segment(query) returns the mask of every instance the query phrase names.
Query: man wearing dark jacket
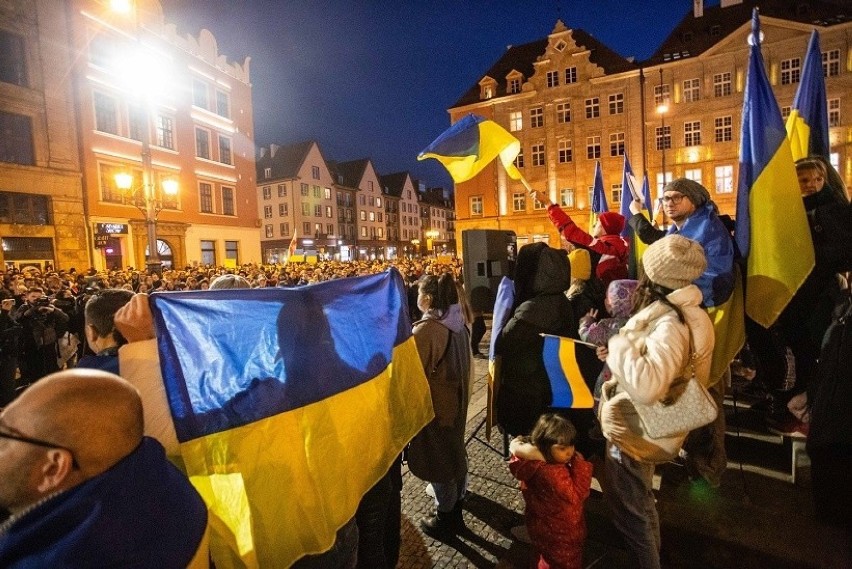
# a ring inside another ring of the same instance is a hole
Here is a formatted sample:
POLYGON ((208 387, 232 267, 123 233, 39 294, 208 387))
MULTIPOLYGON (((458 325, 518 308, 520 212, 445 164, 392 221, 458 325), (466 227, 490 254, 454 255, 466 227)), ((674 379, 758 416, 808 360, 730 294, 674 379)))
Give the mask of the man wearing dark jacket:
POLYGON ((56 309, 50 299, 46 297, 42 288, 32 287, 27 293, 25 302, 18 308, 14 318, 22 328, 19 362, 22 385, 27 385, 59 369, 57 340, 68 331, 69 317, 61 310, 56 309))

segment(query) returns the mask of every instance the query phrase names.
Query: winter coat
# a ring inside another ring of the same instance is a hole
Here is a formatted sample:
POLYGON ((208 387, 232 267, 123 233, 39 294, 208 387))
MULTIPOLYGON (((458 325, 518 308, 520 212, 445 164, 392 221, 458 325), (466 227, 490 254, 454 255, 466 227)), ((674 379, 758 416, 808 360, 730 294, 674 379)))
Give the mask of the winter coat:
POLYGON ((613 280, 624 279, 628 278, 627 264, 628 248, 627 242, 619 235, 605 235, 598 238, 593 237, 578 227, 568 215, 555 204, 549 207, 547 211, 549 218, 565 239, 600 256, 596 265, 595 274, 603 283, 605 288, 613 280))
POLYGON ((686 323, 681 323, 676 313, 662 302, 657 301, 642 309, 629 320, 617 335, 612 337, 608 344, 609 353, 606 361, 614 378, 603 387, 610 395, 601 410, 602 429, 606 438, 614 442, 632 458, 645 462, 660 462, 674 458, 681 446, 687 434, 653 440, 642 439, 632 402, 649 405, 661 400, 667 395, 674 380, 680 377, 690 377, 694 370, 696 378, 705 386, 710 385, 710 369, 714 344, 714 333, 712 323, 704 309, 700 306, 702 298, 701 292, 696 285, 688 285, 669 294, 667 298, 683 312, 686 323), (626 441, 618 435, 626 430, 638 435, 626 441), (691 350, 694 350, 695 358, 690 362, 691 350))
POLYGON ((534 546, 548 566, 568 569, 583 567, 582 560, 583 546, 587 533, 583 505, 590 492, 592 473, 592 464, 576 454, 570 465, 523 459, 513 456, 509 464, 510 472, 520 481, 525 503, 525 523, 534 546))
POLYGON ((544 333, 577 338, 577 322, 570 303, 564 294, 570 283, 570 268, 564 252, 543 245, 539 256, 528 274, 521 274, 516 270, 515 289, 519 302, 496 341, 495 351, 502 359, 499 383, 496 393, 496 410, 497 422, 510 434, 528 434, 541 414, 549 407, 552 401, 552 393, 542 357, 543 339, 540 334, 544 333))
POLYGON ((472 361, 469 333, 464 324, 460 305, 453 304, 443 319, 432 311, 427 311, 423 320, 415 323, 413 332, 416 345, 429 383, 435 418, 420 431, 411 442, 407 454, 410 471, 420 479, 431 482, 448 482, 465 477, 467 470, 467 461, 464 442, 464 437, 469 399, 470 376, 472 361))

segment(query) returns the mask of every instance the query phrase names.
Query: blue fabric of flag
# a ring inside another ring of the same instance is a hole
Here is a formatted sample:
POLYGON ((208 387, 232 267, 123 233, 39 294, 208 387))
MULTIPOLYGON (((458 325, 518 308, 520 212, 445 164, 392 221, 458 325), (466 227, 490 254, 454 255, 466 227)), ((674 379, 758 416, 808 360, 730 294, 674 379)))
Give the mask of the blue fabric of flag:
POLYGON ((791 149, 794 160, 816 155, 828 158, 830 151, 827 100, 821 48, 817 31, 812 30, 802 70, 801 78, 787 122, 786 128, 791 144, 791 149))
POLYGON ((597 214, 609 211, 603 184, 601 166, 599 160, 596 164, 594 180, 594 186, 592 204, 592 212, 597 214))

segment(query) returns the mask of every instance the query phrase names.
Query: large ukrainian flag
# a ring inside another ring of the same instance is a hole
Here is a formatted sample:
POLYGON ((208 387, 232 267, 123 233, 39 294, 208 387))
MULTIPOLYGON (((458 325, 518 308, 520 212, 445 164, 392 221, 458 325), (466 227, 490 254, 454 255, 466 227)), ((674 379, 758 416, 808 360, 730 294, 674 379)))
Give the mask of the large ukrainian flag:
POLYGON ((766 74, 759 44, 760 30, 758 11, 754 8, 748 71, 744 97, 735 237, 741 254, 746 261, 745 288, 745 312, 755 321, 767 328, 773 324, 814 266, 814 252, 789 143, 779 109, 766 74))
POLYGON ((363 495, 385 473, 405 445, 433 416, 430 394, 411 331, 402 279, 393 269, 383 274, 332 281, 293 289, 212 290, 151 295, 163 375, 187 473, 209 507, 212 557, 218 569, 237 567, 286 568, 303 555, 325 551, 333 544, 336 531, 352 518, 363 495))
POLYGON ((813 155, 829 158, 829 135, 827 101, 821 50, 817 31, 813 30, 809 41, 801 78, 786 125, 787 134, 791 147, 792 156, 795 161, 813 155))
POLYGON ((469 114, 451 126, 418 155, 418 160, 433 158, 441 162, 456 183, 464 182, 472 178, 493 160, 498 157, 509 175, 514 179, 521 179, 521 175, 513 163, 520 152, 520 142, 500 125, 477 115, 469 114))

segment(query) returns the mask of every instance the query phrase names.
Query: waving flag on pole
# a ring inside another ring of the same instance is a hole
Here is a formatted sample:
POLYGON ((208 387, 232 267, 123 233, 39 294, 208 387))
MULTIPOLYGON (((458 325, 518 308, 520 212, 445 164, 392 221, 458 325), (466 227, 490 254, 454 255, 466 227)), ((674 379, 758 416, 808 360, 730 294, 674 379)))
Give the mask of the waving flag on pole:
POLYGON ((735 236, 741 254, 746 261, 745 312, 754 320, 767 328, 773 324, 814 266, 814 252, 789 143, 779 109, 766 74, 760 48, 760 29, 758 10, 754 8, 748 70, 744 96, 735 236))
POLYGON ((295 260, 294 257, 297 247, 297 232, 294 226, 294 231, 292 236, 291 241, 288 247, 288 254, 286 263, 289 263, 291 259, 295 260))
POLYGON ((396 270, 374 275, 336 280, 298 288, 235 289, 156 294, 151 297, 164 382, 188 476, 209 507, 212 552, 216 568, 225 569, 240 567, 285 568, 306 554, 327 551, 334 543, 336 531, 352 518, 362 497, 386 472, 401 450, 433 417, 430 393, 411 330, 402 278, 396 270))
POLYGON ((589 233, 597 221, 598 214, 609 211, 604 190, 600 160, 596 163, 592 201, 590 211, 589 233))
MULTIPOLYGON (((622 195, 620 213, 628 221, 633 215, 630 209, 631 202, 638 199, 643 202, 644 208, 642 212, 649 220, 651 215, 649 191, 646 176, 642 187, 640 188, 632 170, 627 154, 625 152, 622 183, 622 195)), ((630 249, 628 257, 628 273, 630 278, 637 279, 639 263, 647 245, 637 238, 631 226, 626 222, 621 234, 627 241, 630 249)))
POLYGON ((827 101, 821 50, 817 30, 812 30, 802 71, 801 78, 786 125, 787 136, 790 142, 792 156, 795 161, 813 155, 829 158, 829 135, 827 101))
POLYGON ((584 378, 577 360, 577 349, 592 349, 580 341, 564 337, 542 334, 544 338, 543 351, 543 359, 550 383, 553 396, 551 406, 561 408, 592 408, 594 403, 593 397, 589 388, 590 383, 584 378))
POLYGON ((500 125, 477 115, 468 114, 453 125, 438 137, 418 155, 418 161, 433 157, 442 164, 456 183, 464 182, 472 178, 498 156, 509 176, 517 180, 523 179, 513 162, 520 152, 520 142, 500 125))

